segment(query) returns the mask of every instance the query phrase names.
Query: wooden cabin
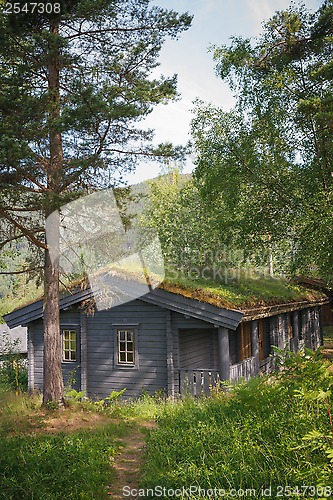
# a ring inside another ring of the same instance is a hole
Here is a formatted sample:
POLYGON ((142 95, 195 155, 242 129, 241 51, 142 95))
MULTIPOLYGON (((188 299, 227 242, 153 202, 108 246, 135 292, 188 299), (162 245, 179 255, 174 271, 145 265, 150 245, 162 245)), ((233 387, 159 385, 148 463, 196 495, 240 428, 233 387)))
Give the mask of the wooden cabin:
MULTIPOLYGON (((262 371, 269 372, 274 366, 273 346, 296 351, 305 346, 315 350, 322 344, 321 309, 328 301, 323 294, 282 303, 274 303, 248 307, 234 308, 225 307, 210 294, 201 293, 202 287, 198 290, 172 286, 165 283, 140 297, 104 310, 95 311, 92 315, 86 312, 84 303, 93 297, 90 289, 78 290, 61 298, 60 309, 62 352, 62 368, 65 385, 69 379, 76 379, 74 387, 94 399, 106 398, 112 391, 126 390, 126 397, 138 397, 143 390, 152 394, 160 390, 171 396, 189 393, 195 395, 208 394, 211 388, 223 380, 235 381, 255 376, 262 371)), ((42 390, 43 382, 43 303, 40 299, 5 316, 5 320, 9 327, 27 326, 28 332, 29 390, 42 390)))

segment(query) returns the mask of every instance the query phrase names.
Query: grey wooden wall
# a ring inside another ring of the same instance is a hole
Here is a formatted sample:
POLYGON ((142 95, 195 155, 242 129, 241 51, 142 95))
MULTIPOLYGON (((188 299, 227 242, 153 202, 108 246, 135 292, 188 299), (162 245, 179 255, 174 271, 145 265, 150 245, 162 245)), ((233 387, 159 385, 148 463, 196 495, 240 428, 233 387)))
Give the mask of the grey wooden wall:
POLYGON ((180 367, 185 368, 218 369, 218 362, 217 355, 218 351, 217 334, 217 329, 212 329, 206 328, 204 329, 193 329, 179 330, 179 347, 180 367))
MULTIPOLYGON (((28 332, 29 358, 33 357, 33 366, 29 366, 29 388, 37 390, 42 390, 43 386, 43 321, 40 319, 29 325, 28 332)), ((71 310, 61 312, 61 328, 72 327, 77 328, 78 334, 78 358, 77 362, 68 362, 62 363, 63 379, 64 377, 64 384, 67 384, 69 376, 75 373, 76 382, 73 386, 76 390, 80 390, 80 379, 81 375, 80 360, 80 351, 79 347, 80 343, 80 313, 76 308, 71 310)))
POLYGON ((127 388, 124 396, 129 397, 137 396, 144 391, 148 391, 150 394, 167 388, 167 352, 166 333, 165 310, 157 306, 148 304, 139 300, 135 300, 126 304, 120 305, 109 311, 97 311, 94 315, 87 318, 87 386, 89 396, 99 399, 107 396, 113 391, 117 391, 127 388), (122 324, 124 328, 131 325, 137 330, 138 367, 127 366, 120 366, 115 363, 115 330, 122 324))
MULTIPOLYGON (((61 312, 61 327, 76 327, 78 331, 78 362, 62 363, 65 385, 71 372, 76 369, 74 389, 80 390, 83 379, 89 396, 98 399, 106 397, 113 391, 119 391, 126 388, 125 397, 135 397, 147 390, 150 394, 160 390, 179 393, 179 368, 218 368, 217 329, 207 322, 192 318, 137 299, 129 303, 120 305, 108 311, 98 311, 92 316, 88 316, 85 322, 86 334, 82 338, 87 355, 80 360, 80 324, 82 328, 82 314, 77 307, 61 312), (122 326, 137 329, 136 345, 138 354, 138 366, 119 366, 115 361, 115 334, 117 327, 122 326), (84 366, 81 381, 81 362, 84 366), (174 369, 168 375, 168 366, 174 369)), ((33 385, 35 389, 42 389, 43 381, 43 324, 41 319, 30 324, 28 332, 29 358, 34 363, 29 368, 29 388, 33 385)), ((303 339, 310 348, 318 348, 321 342, 320 308, 308 308, 298 312, 301 318, 303 339)), ((279 315, 269 318, 271 344, 283 348, 289 344, 287 315, 279 315)))
POLYGON ((174 393, 179 395, 179 368, 182 368, 181 364, 179 343, 180 343, 180 332, 186 330, 190 330, 194 332, 201 329, 211 329, 212 325, 204 321, 186 316, 186 315, 176 312, 171 312, 171 322, 173 338, 173 352, 174 374, 174 393))

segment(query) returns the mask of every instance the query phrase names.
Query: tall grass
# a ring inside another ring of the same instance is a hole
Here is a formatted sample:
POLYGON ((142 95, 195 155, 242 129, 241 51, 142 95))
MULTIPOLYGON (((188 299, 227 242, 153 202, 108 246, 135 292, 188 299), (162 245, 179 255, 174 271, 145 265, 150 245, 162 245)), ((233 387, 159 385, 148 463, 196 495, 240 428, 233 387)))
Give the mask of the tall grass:
POLYGON ((167 407, 159 420, 159 429, 150 435, 148 444, 147 461, 141 486, 153 489, 157 486, 173 489, 192 486, 204 489, 218 488, 227 492, 254 489, 259 499, 261 489, 270 487, 276 493, 278 486, 322 485, 327 486, 333 485, 333 472, 329 457, 333 447, 331 429, 327 408, 329 395, 320 397, 329 389, 333 382, 325 363, 314 355, 298 356, 285 360, 285 369, 278 378, 258 378, 237 386, 231 393, 218 393, 215 397, 196 401, 189 399, 171 408, 167 407))
MULTIPOLYGON (((281 358, 283 369, 278 376, 258 378, 238 385, 228 392, 218 390, 212 397, 198 400, 188 399, 172 404, 160 395, 153 398, 143 395, 137 402, 112 400, 112 404, 73 401, 73 407, 65 411, 85 412, 85 417, 95 410, 104 414, 102 425, 92 430, 79 430, 69 433, 47 434, 43 425, 45 414, 41 418, 40 399, 0 388, 0 499, 91 499, 108 498, 107 486, 112 480, 112 458, 119 447, 119 439, 130 439, 132 426, 144 419, 157 420, 160 426, 149 434, 141 487, 153 490, 158 486, 173 490, 192 486, 208 490, 215 488, 226 492, 223 498, 236 497, 229 492, 251 492, 251 498, 262 498, 264 489, 271 488, 271 498, 276 498, 277 488, 291 487, 294 494, 302 486, 333 486, 333 421, 331 408, 333 377, 327 363, 317 355, 307 351, 306 355, 288 355, 281 358)), ((320 498, 310 490, 310 496, 300 490, 299 498, 320 498)), ((191 495, 192 500, 199 498, 195 493, 191 495)), ((160 490, 156 497, 161 498, 160 490)))
POLYGON ((110 481, 112 458, 115 454, 117 446, 117 438, 123 434, 123 429, 113 423, 94 431, 79 431, 68 434, 45 435, 2 437, 1 442, 0 465, 0 497, 7 500, 30 499, 52 500, 57 499, 107 499, 107 485, 110 481))
MULTIPOLYGON (((92 429, 48 434, 45 429, 48 419, 71 417, 71 412, 80 412, 79 408, 53 411, 41 410, 41 396, 30 396, 25 393, 16 393, 7 386, 0 386, 0 499, 10 500, 86 499, 108 499, 108 485, 112 478, 112 460, 120 444, 119 440, 130 431, 131 426, 125 418, 113 423, 106 413, 103 423, 92 429)), ((81 409, 84 413, 84 420, 89 421, 89 416, 93 414, 92 405, 90 410, 81 409)))

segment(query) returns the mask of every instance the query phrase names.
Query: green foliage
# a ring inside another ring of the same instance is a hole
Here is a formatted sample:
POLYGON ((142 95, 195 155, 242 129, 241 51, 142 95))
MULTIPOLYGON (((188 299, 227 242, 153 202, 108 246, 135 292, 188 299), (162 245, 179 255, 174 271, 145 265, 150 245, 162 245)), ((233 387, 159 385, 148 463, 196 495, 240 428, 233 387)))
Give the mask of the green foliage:
POLYGON ((18 339, 14 340, 10 339, 9 335, 4 333, 0 339, 0 384, 7 385, 13 388, 17 391, 27 391, 28 380, 27 360, 23 358, 19 351, 20 340, 18 339))
MULTIPOLYGON (((32 10, 10 13, 0 12, 0 247, 25 238, 38 249, 45 252, 44 269, 45 330, 56 335, 59 328, 58 289, 60 268, 58 259, 50 258, 51 249, 59 248, 58 217, 51 237, 45 238, 45 219, 64 205, 96 189, 109 188, 122 181, 122 173, 134 168, 139 158, 160 159, 180 153, 169 144, 152 147, 153 131, 140 128, 137 123, 147 116, 155 106, 177 98, 176 76, 152 78, 151 74, 158 64, 158 55, 166 38, 175 39, 190 26, 192 18, 188 13, 181 14, 155 6, 151 7, 148 0, 97 0, 62 0, 58 3, 48 3, 49 7, 60 5, 58 12, 44 13, 32 12, 33 4, 27 4, 32 10)), ((44 377, 44 382, 53 379, 59 382, 44 388, 45 401, 62 399, 61 366, 51 361, 60 357, 59 344, 52 339, 45 346, 45 368, 52 376, 44 377)))
POLYGON ((247 306, 283 303, 324 298, 321 292, 311 291, 291 283, 288 280, 280 278, 272 278, 259 273, 254 269, 248 269, 246 273, 240 269, 217 268, 210 269, 197 266, 191 269, 181 269, 181 271, 173 269, 167 269, 163 287, 168 290, 169 285, 175 292, 187 294, 193 292, 193 297, 219 304, 224 302, 225 306, 237 308, 247 306))
POLYGON ((29 396, 25 393, 16 394, 13 390, 0 385, 0 498, 5 500, 21 498, 26 500, 34 498, 39 499, 90 499, 107 498, 108 486, 113 477, 112 460, 121 445, 119 441, 131 431, 131 425, 125 417, 115 422, 109 409, 105 407, 102 423, 96 425, 94 417, 95 407, 86 401, 77 404, 77 408, 41 410, 41 397, 37 395, 29 396), (82 417, 82 422, 88 422, 92 416, 89 430, 79 430, 72 432, 47 433, 45 428, 48 424, 48 419, 52 420, 58 418, 71 420, 73 411, 77 421, 77 409, 82 417))
POLYGON ((7 436, 11 433, 19 432, 21 429, 23 433, 30 424, 30 419, 36 410, 36 409, 40 407, 41 401, 39 395, 30 395, 26 392, 18 392, 7 384, 0 383, 0 399, 1 403, 0 408, 0 436, 7 436))
POLYGON ((333 100, 331 47, 332 39, 332 1, 323 2, 314 15, 302 5, 293 5, 285 11, 278 12, 264 24, 262 34, 254 43, 239 36, 232 39, 230 46, 214 47, 214 54, 218 75, 229 83, 236 95, 236 108, 229 113, 198 101, 192 126, 197 156, 196 178, 202 193, 211 203, 223 202, 220 220, 221 231, 233 230, 239 243, 248 251, 268 247, 283 270, 290 272, 319 273, 329 281, 332 277, 332 235, 330 230, 332 214, 332 132, 333 100))
POLYGON ((110 478, 110 461, 115 454, 117 447, 116 440, 124 432, 124 428, 111 424, 99 430, 85 432, 81 431, 69 434, 26 436, 2 437, 0 444, 1 449, 0 466, 0 498, 6 499, 14 499, 18 498, 27 499, 35 498, 52 499, 77 499, 106 498, 106 486, 110 478))
MULTIPOLYGON (((10 274, 21 270, 34 267, 35 262, 32 262, 40 256, 36 255, 32 259, 32 255, 29 251, 29 245, 25 242, 21 242, 16 244, 6 245, 2 248, 0 243, 1 250, 0 261, 0 322, 3 322, 2 316, 25 302, 35 298, 41 293, 37 277, 37 273, 31 274, 27 273, 17 274, 10 274)), ((5 237, 2 233, 0 228, 0 238, 5 237)))
POLYGON ((154 157, 173 156, 174 150, 170 144, 153 148, 150 144, 152 133, 135 126, 156 105, 176 98, 176 76, 155 78, 150 78, 151 71, 158 65, 157 58, 163 42, 168 38, 176 38, 190 26, 192 16, 157 7, 149 7, 149 0, 135 1, 81 1, 61 2, 63 11, 57 16, 24 13, 8 15, 0 13, 0 60, 2 65, 0 103, 1 128, 0 155, 0 184, 3 196, 2 207, 8 229, 13 226, 25 234, 24 228, 32 230, 31 235, 43 233, 41 214, 51 205, 59 206, 95 187, 109 187, 114 184, 114 175, 118 169, 122 172, 133 167, 139 155, 154 157), (55 147, 54 134, 60 134, 62 141, 55 165, 51 150, 55 147), (15 203, 27 207, 27 212, 15 213, 15 218, 9 216, 15 203), (58 172, 46 191, 47 181, 53 176, 52 165, 58 172), (49 75, 56 74, 53 82, 49 75))
POLYGON ((126 388, 123 389, 119 391, 112 391, 108 397, 104 399, 107 401, 105 402, 112 403, 117 403, 121 397, 126 391, 126 388))
POLYGON ((231 238, 225 233, 221 234, 219 223, 220 215, 216 210, 216 205, 205 203, 200 195, 200 191, 190 176, 182 175, 180 169, 176 167, 169 167, 164 175, 150 182, 145 206, 139 222, 143 232, 151 227, 158 232, 165 260, 166 267, 189 270, 195 266, 211 266, 216 263, 223 253, 228 255, 229 266, 239 262, 236 249, 227 248, 231 238))
POLYGON ((148 459, 141 486, 153 488, 157 485, 173 488, 195 486, 207 489, 216 488, 229 491, 233 488, 256 489, 258 498, 263 487, 272 487, 273 493, 279 486, 319 485, 331 486, 333 479, 333 471, 329 463, 330 457, 328 449, 324 452, 320 447, 307 445, 313 439, 319 440, 332 433, 326 406, 318 398, 309 399, 309 395, 315 392, 317 396, 333 382, 324 361, 317 356, 308 352, 304 355, 290 356, 284 369, 277 378, 262 377, 236 386, 231 392, 221 392, 210 398, 197 400, 189 399, 172 407, 168 407, 159 419, 159 428, 150 436, 148 444, 148 459), (317 432, 309 434, 309 429, 317 432))

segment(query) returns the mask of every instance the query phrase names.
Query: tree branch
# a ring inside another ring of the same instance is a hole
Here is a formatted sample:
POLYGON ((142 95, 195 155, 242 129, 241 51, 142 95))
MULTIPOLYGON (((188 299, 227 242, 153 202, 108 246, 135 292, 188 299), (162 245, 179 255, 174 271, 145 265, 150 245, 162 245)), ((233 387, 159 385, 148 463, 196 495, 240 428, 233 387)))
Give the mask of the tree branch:
POLYGON ((22 232, 24 236, 37 246, 37 247, 42 248, 45 250, 48 248, 46 244, 40 241, 34 234, 34 232, 29 230, 23 226, 6 212, 1 208, 0 209, 0 216, 4 217, 5 219, 17 228, 22 232))
POLYGON ((91 36, 105 34, 109 33, 130 32, 137 32, 151 30, 158 28, 161 30, 168 25, 163 26, 146 25, 148 26, 132 27, 123 27, 115 28, 115 27, 104 29, 94 30, 90 30, 86 31, 76 30, 75 34, 70 35, 63 37, 68 40, 69 40, 83 36, 91 36))
POLYGON ((40 267, 35 267, 37 268, 29 268, 23 269, 19 271, 0 271, 0 275, 15 275, 29 273, 35 271, 40 271, 44 268, 40 267))

